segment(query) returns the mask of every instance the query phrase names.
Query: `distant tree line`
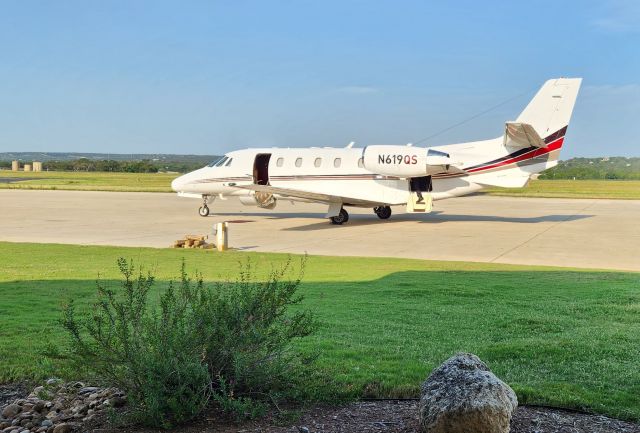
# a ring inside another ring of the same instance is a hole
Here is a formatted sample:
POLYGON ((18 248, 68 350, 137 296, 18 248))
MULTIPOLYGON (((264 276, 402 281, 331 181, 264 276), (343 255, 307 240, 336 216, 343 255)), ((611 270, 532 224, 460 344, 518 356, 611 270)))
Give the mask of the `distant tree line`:
POLYGON ((610 157, 612 158, 574 158, 564 161, 560 161, 557 166, 541 174, 540 179, 564 179, 617 180, 640 180, 640 158, 610 157))
MULTIPOLYGON (((557 166, 541 174, 540 179, 583 179, 640 180, 640 158, 610 157, 612 158, 574 158, 564 161, 560 161, 557 166)), ((176 172, 183 173, 195 170, 204 166, 207 162, 199 161, 167 161, 145 160, 96 160, 83 158, 73 160, 43 161, 43 170, 62 171, 113 172, 146 173, 169 172, 176 172)), ((11 161, 0 160, 0 168, 5 169, 11 168, 11 161)))
MULTIPOLYGON (((195 170, 203 166, 203 162, 175 162, 144 160, 136 161, 93 160, 83 158, 79 159, 64 161, 49 161, 43 162, 43 170, 58 171, 108 172, 146 173, 169 172, 178 172, 183 173, 195 170)), ((0 168, 11 168, 11 161, 0 161, 0 168)), ((21 167, 24 163, 25 162, 21 162, 21 167)))

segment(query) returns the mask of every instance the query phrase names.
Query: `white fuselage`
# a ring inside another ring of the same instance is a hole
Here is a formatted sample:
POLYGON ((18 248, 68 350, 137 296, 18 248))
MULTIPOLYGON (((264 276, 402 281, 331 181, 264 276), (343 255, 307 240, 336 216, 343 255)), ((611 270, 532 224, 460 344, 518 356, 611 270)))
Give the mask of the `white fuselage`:
POLYGON ((391 206, 407 204, 407 211, 429 211, 431 201, 470 194, 486 186, 521 187, 526 185, 531 176, 556 165, 582 79, 558 78, 547 80, 515 121, 505 123, 504 135, 494 139, 427 148, 396 145, 373 145, 361 148, 265 148, 232 151, 215 163, 175 179, 171 187, 181 195, 204 198, 204 202, 199 211, 202 216, 209 215, 208 202, 217 197, 236 196, 245 204, 271 209, 276 205, 278 199, 324 203, 329 206, 327 214, 334 224, 341 224, 349 219, 343 206, 371 207, 382 220, 390 217, 391 206))
MULTIPOLYGON (((355 197, 367 202, 390 205, 406 204, 409 192, 409 179, 396 176, 381 175, 367 170, 362 163, 363 148, 260 148, 234 151, 224 155, 231 160, 219 166, 208 166, 184 175, 173 181, 172 188, 183 195, 188 196, 250 197, 254 192, 235 187, 236 184, 265 182, 272 186, 318 193, 338 197, 355 197), (265 179, 257 179, 258 175, 254 170, 257 155, 270 155, 265 179)), ((449 152, 459 168, 470 167, 508 155, 509 151, 502 146, 501 138, 455 145, 439 146, 438 150, 449 152)), ((469 194, 480 190, 487 182, 481 180, 487 176, 496 176, 495 169, 473 175, 455 175, 444 173, 433 176, 431 193, 434 201, 469 194)), ((517 170, 519 177, 529 178, 530 174, 541 171, 553 165, 554 161, 539 159, 536 164, 531 164, 526 168, 513 166, 500 169, 500 176, 510 177, 513 170, 517 170)), ((309 201, 309 200, 286 196, 287 200, 309 201)), ((426 152, 425 148, 415 148, 417 152, 426 152)), ((343 203, 358 207, 358 203, 343 203)))

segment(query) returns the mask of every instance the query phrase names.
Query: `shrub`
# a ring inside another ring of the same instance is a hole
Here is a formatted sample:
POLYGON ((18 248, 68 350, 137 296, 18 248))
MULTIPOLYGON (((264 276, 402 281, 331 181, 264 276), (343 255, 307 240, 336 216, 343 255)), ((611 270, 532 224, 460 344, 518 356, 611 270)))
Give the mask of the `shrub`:
POLYGON ((64 357, 108 384, 126 392, 136 419, 148 425, 167 427, 196 417, 212 399, 221 409, 234 412, 236 416, 254 416, 261 413, 265 403, 290 395, 302 384, 297 381, 304 377, 305 359, 291 348, 292 340, 310 335, 314 322, 310 312, 298 309, 292 312, 290 307, 300 304, 303 298, 296 294, 304 268, 303 259, 297 278, 291 279, 292 264, 290 258, 280 269, 274 269, 263 282, 255 279, 250 261, 242 264, 236 280, 215 283, 212 287, 206 287, 200 274, 194 280, 188 277, 183 261, 179 283, 171 282, 155 304, 148 301, 155 282, 153 275, 140 272, 134 277, 134 265, 121 258, 117 263, 124 278, 118 291, 97 283, 97 299, 90 312, 78 313, 72 301, 64 309, 62 324, 71 338, 64 357))

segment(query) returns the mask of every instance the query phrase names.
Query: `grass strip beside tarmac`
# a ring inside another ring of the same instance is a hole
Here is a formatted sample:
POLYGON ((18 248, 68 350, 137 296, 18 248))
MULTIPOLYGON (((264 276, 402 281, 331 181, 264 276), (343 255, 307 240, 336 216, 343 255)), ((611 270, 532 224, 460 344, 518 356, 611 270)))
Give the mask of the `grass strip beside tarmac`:
POLYGON ((172 192, 170 187, 171 181, 179 175, 175 173, 127 173, 105 172, 16 172, 6 171, 0 171, 0 189, 59 190, 107 191, 130 192, 172 192))
POLYGON ((499 196, 526 197, 555 198, 574 198, 597 199, 627 199, 636 200, 640 199, 640 181, 606 180, 533 180, 525 188, 488 188, 484 191, 490 195, 499 196))
MULTIPOLYGON (((14 172, 3 170, 0 174, 0 189, 44 189, 104 191, 139 192, 172 192, 170 187, 171 181, 179 175, 175 173, 115 173, 93 172, 14 172)), ((526 188, 486 188, 483 193, 498 196, 564 198, 632 199, 640 199, 640 181, 590 180, 533 180, 526 188)))
MULTIPOLYGON (((346 396, 400 397, 417 396, 420 384, 432 369, 454 353, 464 350, 478 354, 501 377, 516 390, 521 403, 535 403, 582 409, 633 420, 640 420, 640 274, 633 273, 479 263, 422 261, 401 259, 309 256, 301 292, 305 296, 304 307, 315 311, 319 324, 318 332, 298 345, 304 352, 319 352, 318 365, 335 379, 346 396)), ((199 270, 207 282, 234 277, 239 262, 249 257, 263 274, 286 259, 286 255, 211 251, 12 243, 0 242, 0 382, 36 379, 62 373, 40 355, 48 343, 59 345, 65 337, 55 322, 60 318, 60 306, 69 299, 85 306, 94 297, 96 277, 117 285, 119 276, 116 267, 116 257, 131 258, 156 274, 160 290, 176 277, 183 257, 190 271, 199 270)))

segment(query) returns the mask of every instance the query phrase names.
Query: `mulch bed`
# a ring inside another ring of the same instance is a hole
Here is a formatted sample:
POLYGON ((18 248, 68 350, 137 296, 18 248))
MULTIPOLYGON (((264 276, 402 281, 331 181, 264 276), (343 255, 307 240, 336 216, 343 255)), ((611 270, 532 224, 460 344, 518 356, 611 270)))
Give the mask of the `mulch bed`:
MULTIPOLYGON (((180 433, 346 433, 418 433, 417 401, 404 401, 384 400, 357 402, 340 407, 318 406, 305 411, 296 421, 279 425, 278 421, 273 418, 236 424, 229 420, 223 420, 211 413, 202 420, 170 431, 180 433)), ((640 425, 621 421, 601 416, 540 407, 519 407, 512 421, 511 433, 640 433, 640 425)), ((149 433, 159 431, 152 429, 118 427, 120 428, 96 428, 92 430, 96 433, 149 433)))
MULTIPOLYGON (((192 423, 170 431, 176 433, 344 433, 415 433, 419 431, 418 415, 418 402, 414 400, 380 400, 356 402, 342 406, 316 406, 303 411, 294 421, 283 422, 273 415, 261 420, 238 423, 212 412, 192 423)), ((640 433, 640 425, 597 415, 586 414, 572 411, 542 407, 520 406, 512 420, 511 433, 640 433)), ((29 387, 24 384, 0 385, 0 407, 28 394, 29 387)), ((81 431, 100 433, 152 433, 160 430, 138 427, 113 427, 95 424, 91 426, 86 426, 81 431)))

